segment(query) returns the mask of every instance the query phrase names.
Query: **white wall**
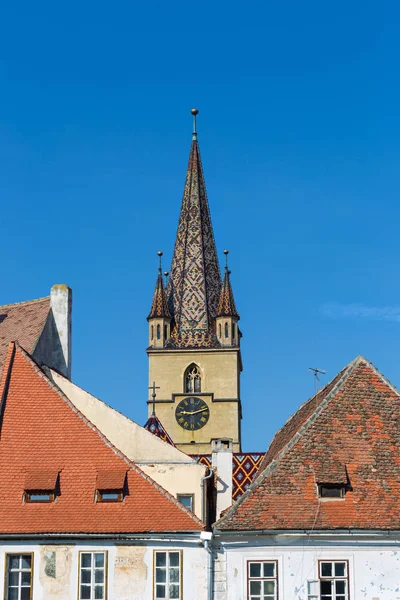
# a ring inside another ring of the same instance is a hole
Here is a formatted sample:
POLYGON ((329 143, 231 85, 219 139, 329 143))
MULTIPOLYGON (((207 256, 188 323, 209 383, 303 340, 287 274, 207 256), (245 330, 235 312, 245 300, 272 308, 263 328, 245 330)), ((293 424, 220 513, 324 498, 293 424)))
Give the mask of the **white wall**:
POLYGON ((243 538, 237 537, 234 543, 222 544, 218 553, 215 568, 214 600, 247 600, 247 560, 278 560, 278 596, 280 600, 307 600, 307 580, 318 579, 318 560, 347 560, 349 564, 349 600, 400 600, 400 536, 396 539, 385 536, 378 538, 356 537, 349 535, 341 539, 335 536, 316 538, 265 535, 258 539, 247 537, 247 544, 243 538))
MULTIPOLYGON (((69 541, 65 543, 48 540, 40 544, 27 542, 22 544, 4 543, 0 545, 0 564, 5 565, 5 553, 34 553, 33 600, 73 600, 78 598, 78 568, 80 551, 107 551, 108 561, 107 577, 108 581, 108 600, 153 600, 153 550, 183 550, 182 559, 183 575, 182 586, 184 599, 207 600, 207 551, 197 543, 173 542, 159 542, 136 544, 131 543, 117 544, 101 541, 97 542, 77 543, 69 541), (49 577, 49 568, 46 568, 50 560, 55 569, 49 577)), ((4 590, 5 569, 0 569, 0 590, 4 590)), ((0 598, 4 597, 0 591, 0 598)))

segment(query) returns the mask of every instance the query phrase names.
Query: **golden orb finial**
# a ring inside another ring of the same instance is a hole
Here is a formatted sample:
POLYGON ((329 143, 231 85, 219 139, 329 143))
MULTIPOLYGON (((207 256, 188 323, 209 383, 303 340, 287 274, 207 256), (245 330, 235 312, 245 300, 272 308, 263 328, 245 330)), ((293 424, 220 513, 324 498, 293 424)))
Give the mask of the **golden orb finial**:
POLYGON ((191 109, 191 113, 193 116, 193 135, 192 139, 195 140, 197 140, 196 120, 197 114, 198 116, 199 111, 197 108, 193 108, 191 109))

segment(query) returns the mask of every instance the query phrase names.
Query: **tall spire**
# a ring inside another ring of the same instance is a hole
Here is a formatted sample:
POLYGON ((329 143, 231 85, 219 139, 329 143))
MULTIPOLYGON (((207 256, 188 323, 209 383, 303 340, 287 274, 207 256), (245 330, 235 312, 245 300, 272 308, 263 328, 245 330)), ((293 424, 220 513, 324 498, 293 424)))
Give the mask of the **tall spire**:
POLYGON ((176 238, 168 289, 169 306, 173 321, 172 339, 175 347, 206 347, 218 345, 215 336, 215 323, 221 286, 221 279, 209 208, 197 137, 196 123, 197 109, 192 109, 194 120, 194 127, 188 167, 176 238))
POLYGON ((226 316, 233 317, 237 319, 241 319, 237 311, 235 303, 232 289, 230 280, 230 276, 231 272, 228 267, 228 250, 224 250, 224 252, 226 259, 225 273, 220 295, 217 316, 219 317, 226 316))
POLYGON ((147 320, 154 318, 170 318, 170 315, 164 285, 162 274, 162 267, 161 258, 163 254, 160 250, 158 253, 159 259, 159 266, 155 289, 154 291, 151 309, 149 314, 147 320))

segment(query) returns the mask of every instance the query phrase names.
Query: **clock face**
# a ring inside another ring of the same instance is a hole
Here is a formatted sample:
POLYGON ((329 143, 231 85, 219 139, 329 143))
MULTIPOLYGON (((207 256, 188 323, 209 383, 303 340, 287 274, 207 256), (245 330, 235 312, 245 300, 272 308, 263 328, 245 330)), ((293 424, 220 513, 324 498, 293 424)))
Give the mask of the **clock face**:
POLYGON ((189 397, 180 401, 176 408, 175 416, 178 423, 184 430, 197 430, 203 427, 208 422, 210 414, 208 406, 205 401, 197 397, 189 397))

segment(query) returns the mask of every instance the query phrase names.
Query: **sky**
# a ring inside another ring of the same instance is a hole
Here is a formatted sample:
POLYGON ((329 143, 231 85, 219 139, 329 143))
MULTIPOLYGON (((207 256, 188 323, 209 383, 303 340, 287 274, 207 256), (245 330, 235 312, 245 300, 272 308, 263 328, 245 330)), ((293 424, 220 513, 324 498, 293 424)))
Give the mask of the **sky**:
POLYGON ((53 283, 67 283, 73 290, 73 381, 143 425, 147 416, 147 321, 157 270, 157 250, 164 251, 164 269, 170 266, 191 140, 191 107, 199 108, 198 133, 217 247, 223 265, 223 249, 228 248, 236 303, 241 316, 243 370, 242 379, 242 434, 244 451, 265 451, 275 432, 315 390, 311 366, 327 371, 320 383, 327 383, 346 364, 362 353, 400 388, 399 165, 400 154, 399 7, 397 1, 299 1, 208 2, 71 2, 64 4, 45 1, 35 3, 24 1, 3 4, 0 28, 0 88, 1 304, 47 296, 53 283))

